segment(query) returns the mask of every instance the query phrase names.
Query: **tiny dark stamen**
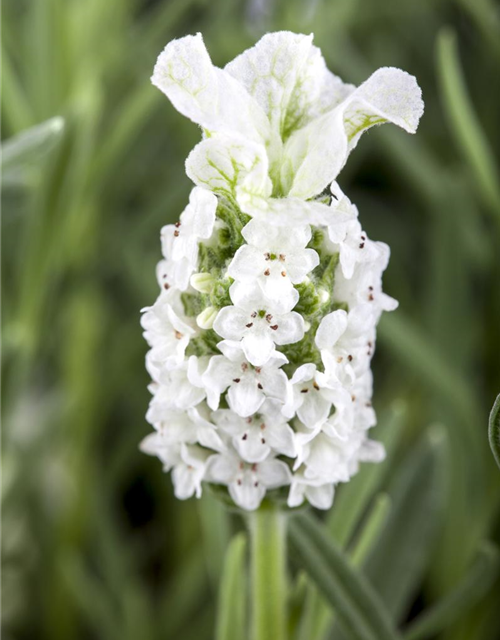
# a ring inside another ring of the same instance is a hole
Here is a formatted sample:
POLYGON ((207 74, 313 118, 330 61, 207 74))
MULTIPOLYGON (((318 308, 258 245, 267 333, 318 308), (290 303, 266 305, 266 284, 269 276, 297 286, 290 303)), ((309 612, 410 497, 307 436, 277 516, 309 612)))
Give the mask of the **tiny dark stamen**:
POLYGON ((310 389, 304 388, 306 389, 302 389, 301 392, 302 393, 308 393, 308 390, 310 389))
POLYGON ((238 383, 240 382, 240 378, 237 378, 233 379, 233 382, 238 383))
POLYGON ((257 384, 258 389, 262 390, 263 388, 262 384, 260 383, 257 384))
POLYGON ((251 328, 253 326, 253 322, 251 322, 247 324, 246 325, 247 328, 251 328))
POLYGON ((247 440, 248 436, 246 433, 242 436, 242 440, 245 440, 243 441, 247 440))
POLYGON ((264 271, 264 275, 267 276, 271 275, 270 274, 270 270, 268 269, 267 269, 264 271))
POLYGON ((360 243, 359 248, 362 249, 363 249, 365 245, 364 242, 362 243, 360 243))
POLYGON ((278 325, 276 324, 269 327, 273 330, 277 330, 278 329, 278 325))

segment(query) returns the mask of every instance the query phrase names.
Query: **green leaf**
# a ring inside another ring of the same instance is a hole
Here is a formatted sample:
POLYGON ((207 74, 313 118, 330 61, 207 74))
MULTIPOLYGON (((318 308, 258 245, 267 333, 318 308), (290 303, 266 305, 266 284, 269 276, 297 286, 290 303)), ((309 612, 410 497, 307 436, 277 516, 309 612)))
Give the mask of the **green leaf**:
POLYGON ((451 132, 455 139, 456 143, 473 172, 478 190, 486 205, 500 222, 500 190, 495 159, 469 97, 460 65, 456 35, 450 28, 443 28, 437 39, 437 60, 440 85, 444 108, 450 124, 451 132))
POLYGON ((244 640, 245 636, 246 623, 245 608, 247 595, 246 590, 246 573, 245 560, 247 545, 247 536, 243 533, 238 533, 231 541, 227 550, 220 587, 215 639, 220 640, 244 640))
POLYGON ((386 524, 391 508, 391 501, 388 495, 384 494, 380 494, 376 498, 367 516, 366 521, 356 541, 350 554, 354 566, 362 566, 364 561, 374 547, 386 524))
POLYGON ((498 549, 488 542, 484 542, 472 567, 461 583, 432 608, 428 609, 421 614, 411 623, 404 636, 405 640, 422 640, 433 637, 437 634, 449 628, 450 624, 467 612, 470 608, 480 601, 489 590, 498 574, 499 564, 499 556, 498 549))
POLYGON ((489 421, 489 440, 492 452, 496 462, 500 469, 500 393, 496 399, 490 414, 489 421))
POLYGON ((312 516, 299 515, 290 520, 290 539, 297 556, 297 559, 335 610, 347 636, 356 640, 391 640, 399 637, 391 622, 389 614, 383 604, 362 574, 358 573, 330 538, 327 529, 312 516))
POLYGON ((40 165, 45 156, 59 141, 64 129, 64 119, 60 117, 55 117, 45 122, 20 133, 2 144, 2 160, 1 164, 3 176, 3 186, 29 186, 33 181, 33 170, 40 165))
POLYGON ((420 584, 431 554, 440 523, 440 516, 443 512, 445 490, 444 481, 445 464, 447 460, 444 455, 445 435, 443 428, 435 427, 425 439, 417 445, 403 461, 387 490, 392 502, 390 515, 377 544, 364 565, 366 575, 381 598, 394 619, 399 620, 404 614, 420 584))

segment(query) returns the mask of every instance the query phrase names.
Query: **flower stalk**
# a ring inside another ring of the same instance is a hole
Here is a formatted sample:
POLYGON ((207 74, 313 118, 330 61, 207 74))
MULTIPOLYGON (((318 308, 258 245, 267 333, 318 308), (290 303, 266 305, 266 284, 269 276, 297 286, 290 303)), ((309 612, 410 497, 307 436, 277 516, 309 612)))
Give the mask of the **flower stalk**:
POLYGON ((260 508, 248 514, 251 546, 252 640, 286 640, 286 592, 286 516, 279 507, 269 502, 265 501, 260 508))

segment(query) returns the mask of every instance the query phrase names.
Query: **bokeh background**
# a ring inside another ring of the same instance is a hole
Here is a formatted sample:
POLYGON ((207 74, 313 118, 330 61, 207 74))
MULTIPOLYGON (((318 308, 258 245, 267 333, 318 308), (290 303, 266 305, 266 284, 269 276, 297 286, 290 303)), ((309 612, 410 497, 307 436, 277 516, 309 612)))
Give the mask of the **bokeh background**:
MULTIPOLYGON (((160 257, 159 228, 180 216, 191 187, 182 163, 201 135, 148 81, 157 55, 170 39, 201 30, 215 64, 222 66, 269 30, 313 32, 330 68, 346 81, 359 83, 381 65, 398 66, 417 76, 427 108, 416 137, 384 126, 365 135, 338 179, 343 189, 358 206, 368 235, 391 245, 392 259, 384 280, 386 292, 400 300, 399 310, 382 318, 375 362, 375 403, 380 423, 374 433, 388 444, 390 456, 377 473, 363 470, 366 509, 381 496, 393 506, 363 565, 365 571, 402 626, 461 582, 475 566, 478 550, 499 537, 500 477, 487 444, 487 416, 500 387, 500 197, 498 162, 500 131, 500 7, 486 0, 108 0, 5 0, 3 4, 2 118, 4 147, 3 172, 3 632, 6 639, 203 640, 212 638, 221 566, 230 535, 244 525, 210 496, 182 503, 173 499, 171 483, 158 461, 138 452, 138 442, 150 431, 144 419, 149 398, 139 311, 156 298, 155 264, 160 257)), ((500 584, 491 572, 481 571, 474 584, 474 606, 457 611, 440 640, 498 640, 500 636, 500 584)), ((327 523, 338 542, 351 550, 365 515, 351 515, 357 480, 340 490, 327 523)), ((306 599, 297 596, 293 604, 299 619, 313 587, 306 585, 306 599)))

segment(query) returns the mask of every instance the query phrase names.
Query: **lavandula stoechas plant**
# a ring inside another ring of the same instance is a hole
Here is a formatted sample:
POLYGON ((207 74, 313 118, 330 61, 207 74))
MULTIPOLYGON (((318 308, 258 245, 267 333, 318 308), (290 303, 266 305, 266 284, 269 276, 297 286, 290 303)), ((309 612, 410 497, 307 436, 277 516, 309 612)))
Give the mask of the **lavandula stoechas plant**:
POLYGON ((359 87, 345 84, 329 71, 311 36, 280 32, 269 34, 222 69, 213 66, 200 34, 171 41, 159 57, 151 81, 168 97, 176 109, 202 127, 202 139, 186 160, 186 173, 195 185, 179 222, 164 227, 161 233, 163 258, 156 271, 161 292, 155 304, 144 312, 142 322, 150 349, 146 359, 153 395, 147 417, 155 431, 142 442, 142 450, 159 457, 167 471, 171 470, 177 498, 200 497, 204 482, 226 487, 232 502, 248 511, 257 509, 267 493, 295 508, 305 500, 321 510, 331 507, 336 483, 349 481, 362 461, 378 462, 384 458, 383 446, 367 437, 376 420, 371 404, 372 390, 371 358, 374 352, 376 326, 382 312, 394 309, 398 303, 382 292, 381 278, 389 257, 388 245, 370 240, 358 220, 358 211, 335 181, 364 130, 389 121, 413 134, 424 109, 416 78, 396 68, 381 68, 359 87))

